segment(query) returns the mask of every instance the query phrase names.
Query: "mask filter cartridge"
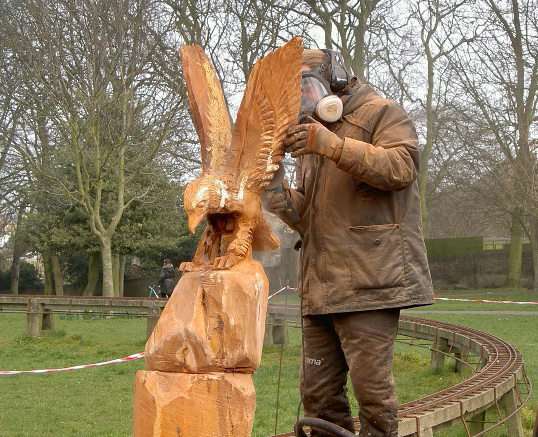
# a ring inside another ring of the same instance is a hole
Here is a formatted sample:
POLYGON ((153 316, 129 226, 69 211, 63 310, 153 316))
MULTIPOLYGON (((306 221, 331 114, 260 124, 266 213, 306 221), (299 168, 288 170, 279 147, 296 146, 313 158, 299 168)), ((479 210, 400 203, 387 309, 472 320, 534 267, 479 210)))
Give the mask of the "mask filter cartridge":
POLYGON ((317 103, 316 108, 316 114, 319 119, 326 122, 332 123, 337 121, 341 118, 343 111, 343 105, 342 100, 337 96, 333 95, 329 95, 324 97, 317 103))

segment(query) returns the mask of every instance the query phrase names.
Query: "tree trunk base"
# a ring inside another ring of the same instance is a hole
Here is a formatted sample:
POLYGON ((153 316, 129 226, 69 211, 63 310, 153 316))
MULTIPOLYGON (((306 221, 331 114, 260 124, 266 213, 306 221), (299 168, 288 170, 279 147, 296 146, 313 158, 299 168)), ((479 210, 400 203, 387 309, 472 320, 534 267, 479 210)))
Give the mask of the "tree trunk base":
POLYGON ((268 296, 268 282, 262 267, 258 262, 249 260, 241 263, 231 270, 203 272, 191 272, 184 274, 175 289, 146 344, 145 351, 146 369, 168 372, 199 373, 222 372, 232 368, 234 372, 251 373, 259 366, 263 345, 268 296))
POLYGON ((268 295, 268 282, 260 262, 245 260, 229 270, 186 273, 176 287, 146 344, 145 353, 146 371, 139 371, 136 377, 134 395, 134 437, 251 437, 255 406, 255 393, 251 375, 259 365, 263 344, 268 295))
POLYGON ((172 436, 191 437, 247 437, 251 435, 255 410, 255 394, 252 376, 248 374, 221 373, 197 374, 170 373, 154 371, 137 371, 134 392, 134 437, 168 437, 172 436))

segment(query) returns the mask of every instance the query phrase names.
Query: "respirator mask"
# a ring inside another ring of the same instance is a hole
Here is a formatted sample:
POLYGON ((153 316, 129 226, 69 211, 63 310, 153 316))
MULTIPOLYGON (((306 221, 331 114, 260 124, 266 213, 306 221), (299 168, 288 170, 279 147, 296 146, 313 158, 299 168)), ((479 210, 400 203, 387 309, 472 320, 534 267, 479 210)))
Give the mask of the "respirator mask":
POLYGON ((321 64, 318 68, 302 73, 302 89, 301 112, 301 116, 316 116, 319 120, 330 123, 336 122, 342 117, 343 109, 343 104, 341 99, 332 93, 342 93, 350 82, 351 76, 345 66, 341 55, 336 51, 327 49, 323 49, 329 60, 329 64, 321 64))
POLYGON ((336 122, 341 118, 343 110, 343 104, 341 100, 338 96, 332 94, 329 87, 324 80, 314 73, 306 72, 302 74, 301 89, 302 93, 301 98, 301 116, 316 116, 319 120, 330 123, 336 122))

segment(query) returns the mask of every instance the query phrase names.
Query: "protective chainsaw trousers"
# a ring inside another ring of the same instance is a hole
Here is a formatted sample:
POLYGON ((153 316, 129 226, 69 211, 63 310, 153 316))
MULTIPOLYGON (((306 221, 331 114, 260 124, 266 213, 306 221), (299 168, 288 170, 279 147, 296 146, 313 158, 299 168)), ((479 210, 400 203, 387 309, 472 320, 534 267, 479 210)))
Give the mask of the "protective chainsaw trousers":
MULTIPOLYGON (((301 376, 301 392, 306 416, 324 419, 355 432, 346 390, 347 377, 349 373, 354 393, 359 403, 360 437, 397 437, 398 422, 397 417, 398 402, 395 395, 392 368, 394 342, 397 334, 399 315, 399 309, 378 310, 322 315, 312 315, 303 317, 304 355, 301 376)), ((329 437, 329 435, 313 429, 312 437, 329 437)))

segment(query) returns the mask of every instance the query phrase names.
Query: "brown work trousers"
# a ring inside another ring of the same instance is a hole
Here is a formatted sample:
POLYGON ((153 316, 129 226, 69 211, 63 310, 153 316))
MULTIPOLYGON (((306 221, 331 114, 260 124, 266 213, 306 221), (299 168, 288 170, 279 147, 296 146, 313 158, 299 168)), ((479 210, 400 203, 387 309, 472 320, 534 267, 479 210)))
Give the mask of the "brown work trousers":
MULTIPOLYGON (((398 425, 397 414, 398 404, 395 394, 392 373, 393 349, 398 327, 399 309, 389 309, 322 315, 311 315, 303 317, 304 361, 301 376, 301 392, 306 416, 325 419, 355 433, 346 390, 347 376, 349 372, 355 395, 359 403, 360 437, 398 437, 398 425)), ((330 434, 313 430, 311 437, 326 437, 330 434)))

